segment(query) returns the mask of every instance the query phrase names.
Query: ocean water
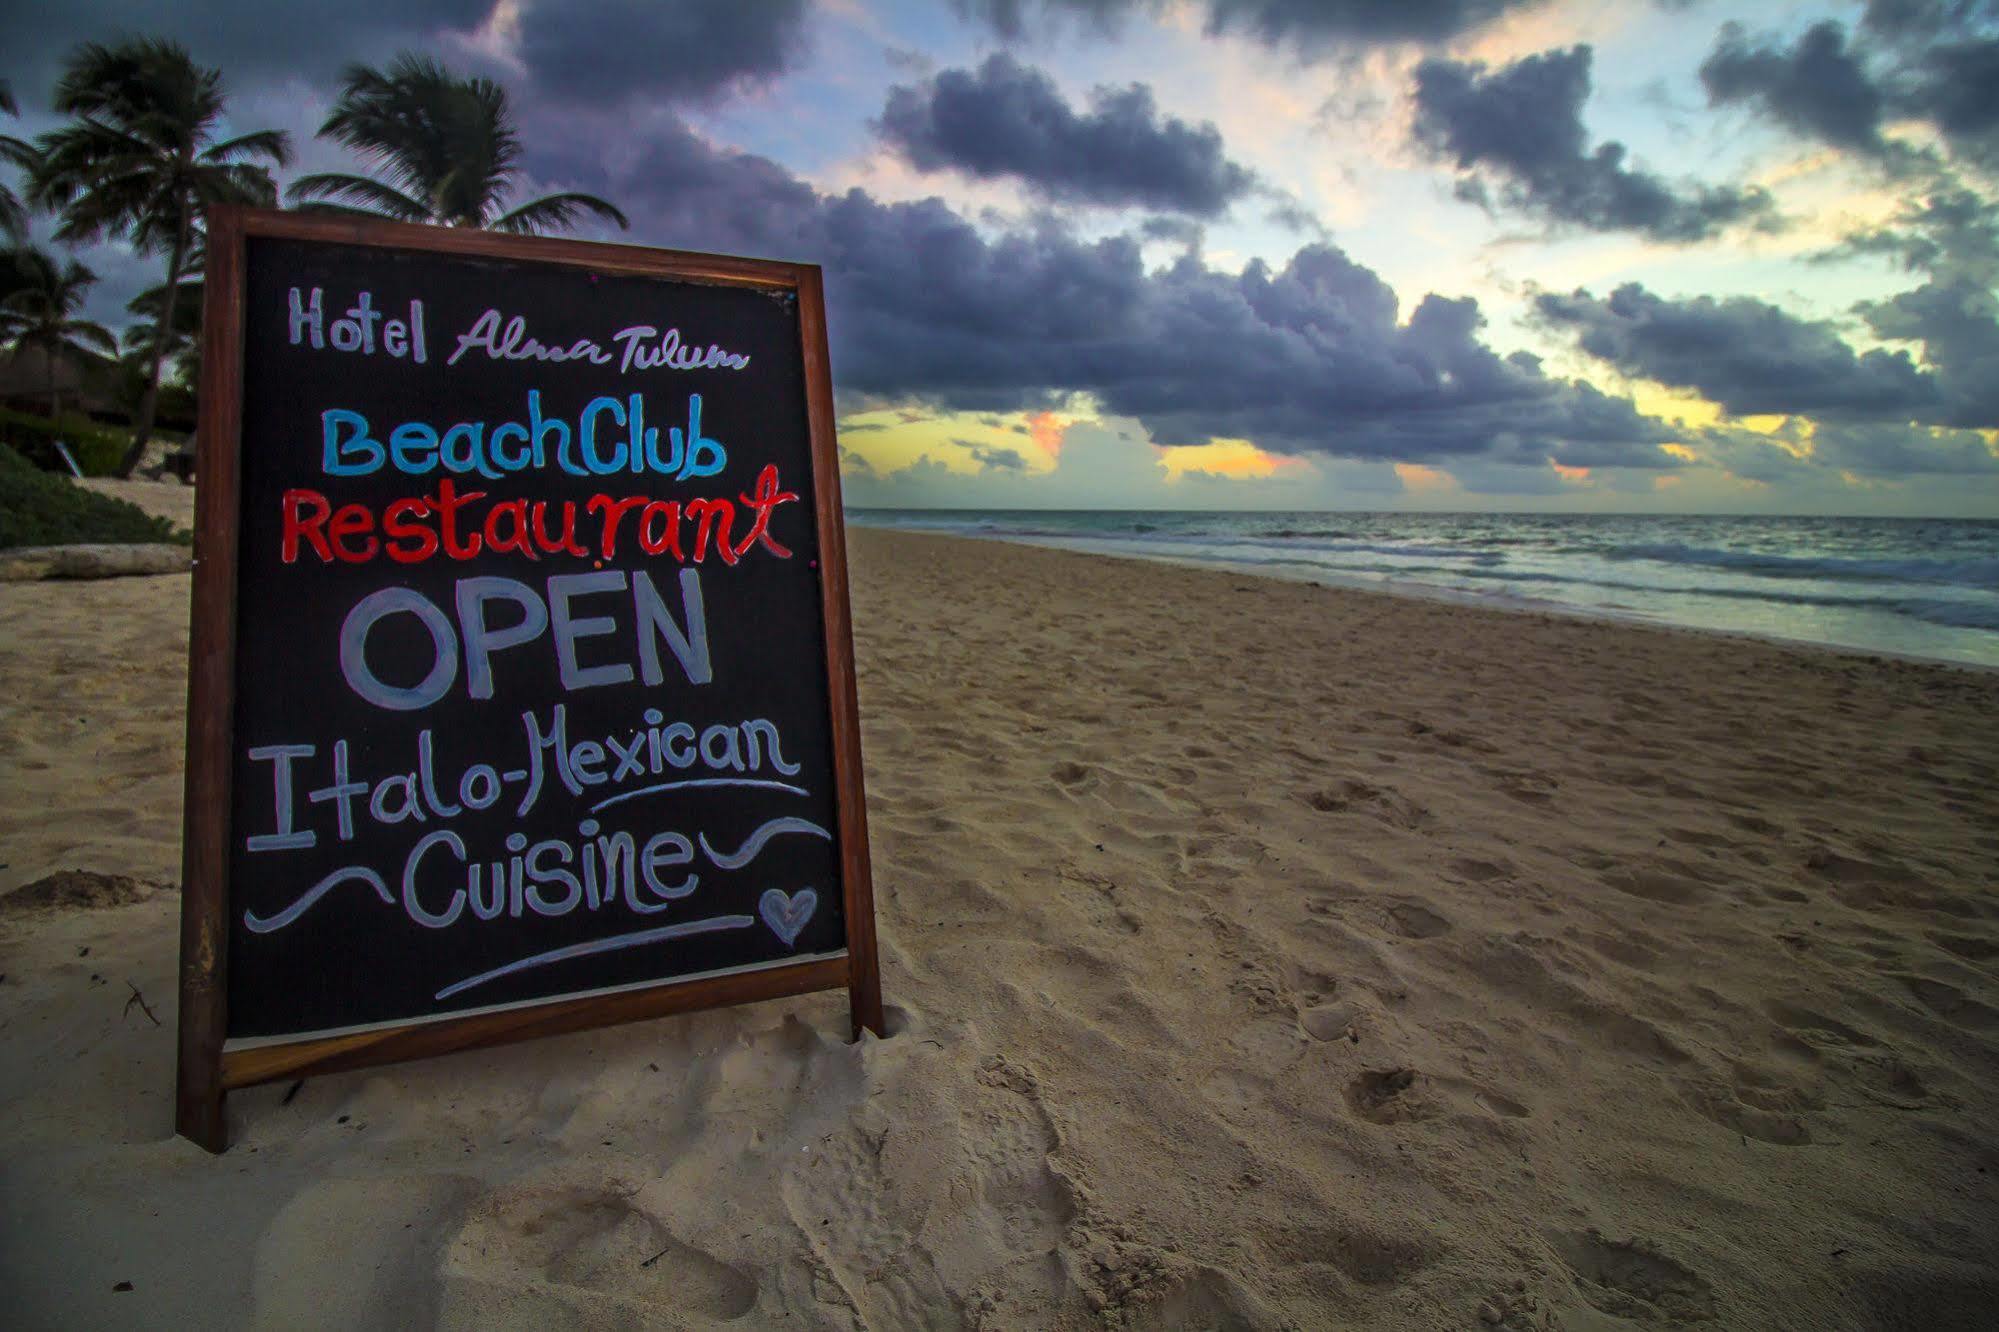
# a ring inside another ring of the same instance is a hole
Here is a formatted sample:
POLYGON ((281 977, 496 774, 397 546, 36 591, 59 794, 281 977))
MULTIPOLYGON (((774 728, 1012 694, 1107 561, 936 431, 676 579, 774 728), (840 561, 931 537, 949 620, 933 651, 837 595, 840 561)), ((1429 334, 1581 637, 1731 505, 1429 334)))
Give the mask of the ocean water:
POLYGON ((931 531, 1252 572, 1324 583, 1476 600, 1482 604, 1618 618, 1999 667, 1999 520, 1709 516, 873 510, 848 515, 857 525, 931 531))

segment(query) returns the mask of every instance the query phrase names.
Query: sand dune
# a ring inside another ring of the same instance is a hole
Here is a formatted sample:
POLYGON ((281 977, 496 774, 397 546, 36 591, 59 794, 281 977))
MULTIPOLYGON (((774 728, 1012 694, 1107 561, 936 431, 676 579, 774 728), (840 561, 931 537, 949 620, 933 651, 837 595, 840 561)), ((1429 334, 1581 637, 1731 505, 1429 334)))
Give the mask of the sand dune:
MULTIPOLYGON (((856 621, 886 990, 897 1035, 848 1047, 840 998, 820 996, 257 1090, 231 1098, 235 1149, 218 1160, 170 1137, 175 893, 82 878, 0 902, 1 1279, 18 1325, 1058 1327, 1977 1328, 1999 1305, 1999 676, 1676 633, 1478 610, 1020 548, 866 532, 854 536, 856 621)), ((0 892, 69 868, 169 885, 177 875, 185 577, 0 588, 0 892)))

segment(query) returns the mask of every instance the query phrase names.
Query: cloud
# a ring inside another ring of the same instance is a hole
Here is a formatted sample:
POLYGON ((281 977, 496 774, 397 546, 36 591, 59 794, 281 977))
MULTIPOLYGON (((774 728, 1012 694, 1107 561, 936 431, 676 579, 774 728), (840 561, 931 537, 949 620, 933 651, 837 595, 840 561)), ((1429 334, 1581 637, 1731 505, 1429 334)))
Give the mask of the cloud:
POLYGON ((1547 324, 1574 333, 1581 349, 1630 375, 1696 391, 1734 415, 1823 414, 1863 420, 1933 420, 1946 413, 1945 398, 1933 376, 1917 366, 1907 352, 1876 350, 1857 355, 1830 323, 1796 318, 1769 304, 1751 298, 1667 300, 1634 283, 1621 286, 1600 300, 1582 289, 1568 295, 1543 293, 1534 300, 1534 313, 1547 324))
POLYGON ((1884 300, 1861 303, 1856 309, 1880 338, 1921 343, 1925 362, 1932 367, 1946 398, 1946 410, 1931 420, 1944 425, 1985 429, 1999 428, 1999 299, 1989 284, 1962 279, 1936 280, 1884 300))
POLYGON ((1454 37, 1512 10, 1538 4, 1541 0, 1405 0, 1384 4, 1377 0, 1207 0, 1209 33, 1241 32, 1273 47, 1287 47, 1306 55, 1317 55, 1341 44, 1402 41, 1435 42, 1454 37))
MULTIPOLYGON (((1478 27, 1510 11, 1534 7, 1544 0, 1293 0, 1202 0, 1208 34, 1240 34, 1270 47, 1313 59, 1344 47, 1397 42, 1442 42, 1478 27)), ((1077 20, 1082 27, 1100 34, 1112 33, 1131 12, 1159 13, 1166 8, 1161 0, 957 0, 960 11, 981 20, 1002 38, 1018 41, 1037 26, 1029 17, 1036 14, 1045 24, 1059 16, 1077 20)))
POLYGON ((1024 472, 1027 468, 1027 460, 1017 449, 987 445, 970 440, 955 438, 952 442, 966 449, 970 457, 984 472, 999 471, 1024 472))
POLYGON ((1926 272, 1945 280, 1965 280, 1991 287, 1999 284, 1999 210, 1977 193, 1954 185, 1905 205, 1898 217, 1891 223, 1849 234, 1840 244, 1811 258, 1818 263, 1861 255, 1883 255, 1897 260, 1906 270, 1926 272))
POLYGON ((927 171, 951 169, 984 179, 1013 178, 1053 200, 1108 205, 1132 205, 1204 216, 1218 215, 1253 186, 1253 173, 1225 157, 1219 132, 1210 123, 1197 126, 1159 113, 1148 85, 1097 89, 1087 112, 1074 111, 1046 75, 1001 53, 990 56, 977 70, 946 69, 920 85, 893 87, 876 127, 884 140, 914 166, 927 171))
MULTIPOLYGON (((1601 231, 1632 230, 1659 241, 1684 243, 1709 238, 1734 223, 1769 221, 1771 202, 1764 190, 1689 185, 1678 190, 1658 176, 1626 166, 1624 145, 1611 141, 1589 148, 1581 113, 1591 88, 1591 47, 1580 45, 1527 57, 1491 72, 1484 63, 1429 59, 1416 68, 1414 134, 1421 145, 1465 171, 1485 170, 1498 179, 1502 203, 1553 222, 1601 231)), ((1460 182, 1459 196, 1473 202, 1486 201, 1485 181, 1473 175, 1460 182)))
POLYGON ((1765 39, 1753 43, 1740 24, 1725 24, 1714 49, 1699 70, 1711 105, 1751 104, 1793 132, 1841 147, 1877 153, 1886 149, 1879 132, 1884 100, 1856 54, 1846 46, 1844 27, 1839 22, 1825 21, 1810 27, 1788 51, 1765 39))
POLYGON ((223 70, 227 86, 236 91, 287 77, 328 80, 350 63, 383 59, 401 47, 433 43, 441 33, 468 33, 486 20, 494 0, 296 0, 279 13, 261 0, 158 0, 140 7, 123 0, 72 0, 56 6, 37 0, 0 0, 0 31, 7 32, 7 71, 24 111, 43 109, 64 62, 78 43, 115 40, 128 35, 160 36, 183 42, 197 61, 223 70))
POLYGON ((1711 105, 1742 104, 1800 136, 1906 167, 1935 155, 1885 139, 1881 128, 1892 119, 1911 119, 1931 124, 1957 157, 1989 167, 1999 164, 1999 8, 1987 3, 1925 3, 1921 0, 1869 4, 1859 35, 1850 40, 1847 28, 1833 19, 1817 22, 1788 46, 1773 34, 1751 37, 1740 24, 1725 24, 1700 72, 1711 105))
MULTIPOLYGON (((1419 460, 1480 455, 1513 461, 1651 467, 1676 465, 1656 447, 1674 433, 1622 399, 1545 375, 1531 355, 1500 356, 1484 343, 1477 302, 1426 297, 1402 320, 1397 296, 1381 278, 1331 245, 1307 244, 1277 269, 1258 260, 1230 274, 1189 253, 1164 269, 1148 270, 1132 236, 1089 239, 1051 220, 990 236, 938 199, 888 205, 859 190, 825 196, 765 158, 713 147, 682 126, 660 124, 577 183, 615 197, 634 218, 636 240, 810 259, 825 267, 834 364, 843 393, 876 402, 913 402, 976 413, 1051 406, 1072 394, 1088 394, 1103 411, 1137 418, 1162 446, 1244 437, 1267 449, 1368 459, 1419 460)), ((573 173, 585 170, 589 154, 544 138, 540 145, 573 173)))
POLYGON ((1869 481, 1901 482, 1916 479, 1999 475, 1999 457, 1975 431, 1884 423, 1843 423, 1814 425, 1802 417, 1791 417, 1770 434, 1725 425, 1705 428, 1694 437, 1705 460, 1744 480, 1761 485, 1782 486, 1796 495, 1827 494, 1826 487, 1845 475, 1869 481))
POLYGON ((1985 39, 1938 45, 1923 53, 1897 91, 1897 104, 1904 112, 1930 121, 1945 137, 1957 153, 1990 166, 1999 164, 1999 36, 1985 39))
POLYGON ((1889 480, 1918 475, 1966 476, 1999 474, 1999 457, 1977 432, 1963 429, 1923 428, 1868 424, 1840 424, 1820 427, 1814 437, 1813 462, 1864 477, 1889 480))
POLYGON ((519 19, 517 53, 537 89, 559 99, 583 104, 615 104, 633 96, 655 101, 704 100, 784 73, 801 54, 807 9, 803 0, 531 0, 519 19))
POLYGON ((1976 27, 1999 21, 1999 7, 1990 0, 1868 0, 1861 25, 1872 34, 1891 42, 1930 41, 1947 36, 1961 36, 1976 27))
POLYGON ((1205 241, 1205 226, 1189 218, 1156 215, 1144 219, 1139 228, 1139 234, 1148 240, 1180 245, 1189 251, 1198 252, 1205 241))

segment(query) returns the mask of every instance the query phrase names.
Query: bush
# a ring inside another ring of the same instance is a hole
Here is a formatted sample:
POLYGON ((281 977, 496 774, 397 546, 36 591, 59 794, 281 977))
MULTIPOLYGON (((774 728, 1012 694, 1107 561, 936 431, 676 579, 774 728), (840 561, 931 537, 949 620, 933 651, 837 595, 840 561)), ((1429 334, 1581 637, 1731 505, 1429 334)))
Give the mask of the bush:
POLYGON ((49 418, 0 407, 0 442, 13 447, 27 458, 52 470, 68 471, 53 448, 53 441, 61 437, 86 476, 110 476, 116 474, 131 439, 128 433, 68 414, 60 428, 49 418))
POLYGON ((37 469, 11 448, 0 444, 0 548, 85 543, 187 542, 186 534, 177 532, 167 519, 150 516, 132 504, 95 493, 64 477, 37 469))

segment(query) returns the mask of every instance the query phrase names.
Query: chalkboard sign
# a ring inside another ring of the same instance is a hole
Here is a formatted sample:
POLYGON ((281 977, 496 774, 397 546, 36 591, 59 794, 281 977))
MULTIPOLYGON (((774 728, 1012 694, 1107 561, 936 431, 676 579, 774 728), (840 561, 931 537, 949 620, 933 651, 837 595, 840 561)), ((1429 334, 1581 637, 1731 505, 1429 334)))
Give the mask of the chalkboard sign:
POLYGON ((189 735, 179 1111, 181 1132, 219 1151, 222 1095, 230 1087, 724 1003, 846 986, 858 1031, 881 1026, 830 391, 818 270, 811 266, 246 210, 216 210, 208 235, 189 735))

